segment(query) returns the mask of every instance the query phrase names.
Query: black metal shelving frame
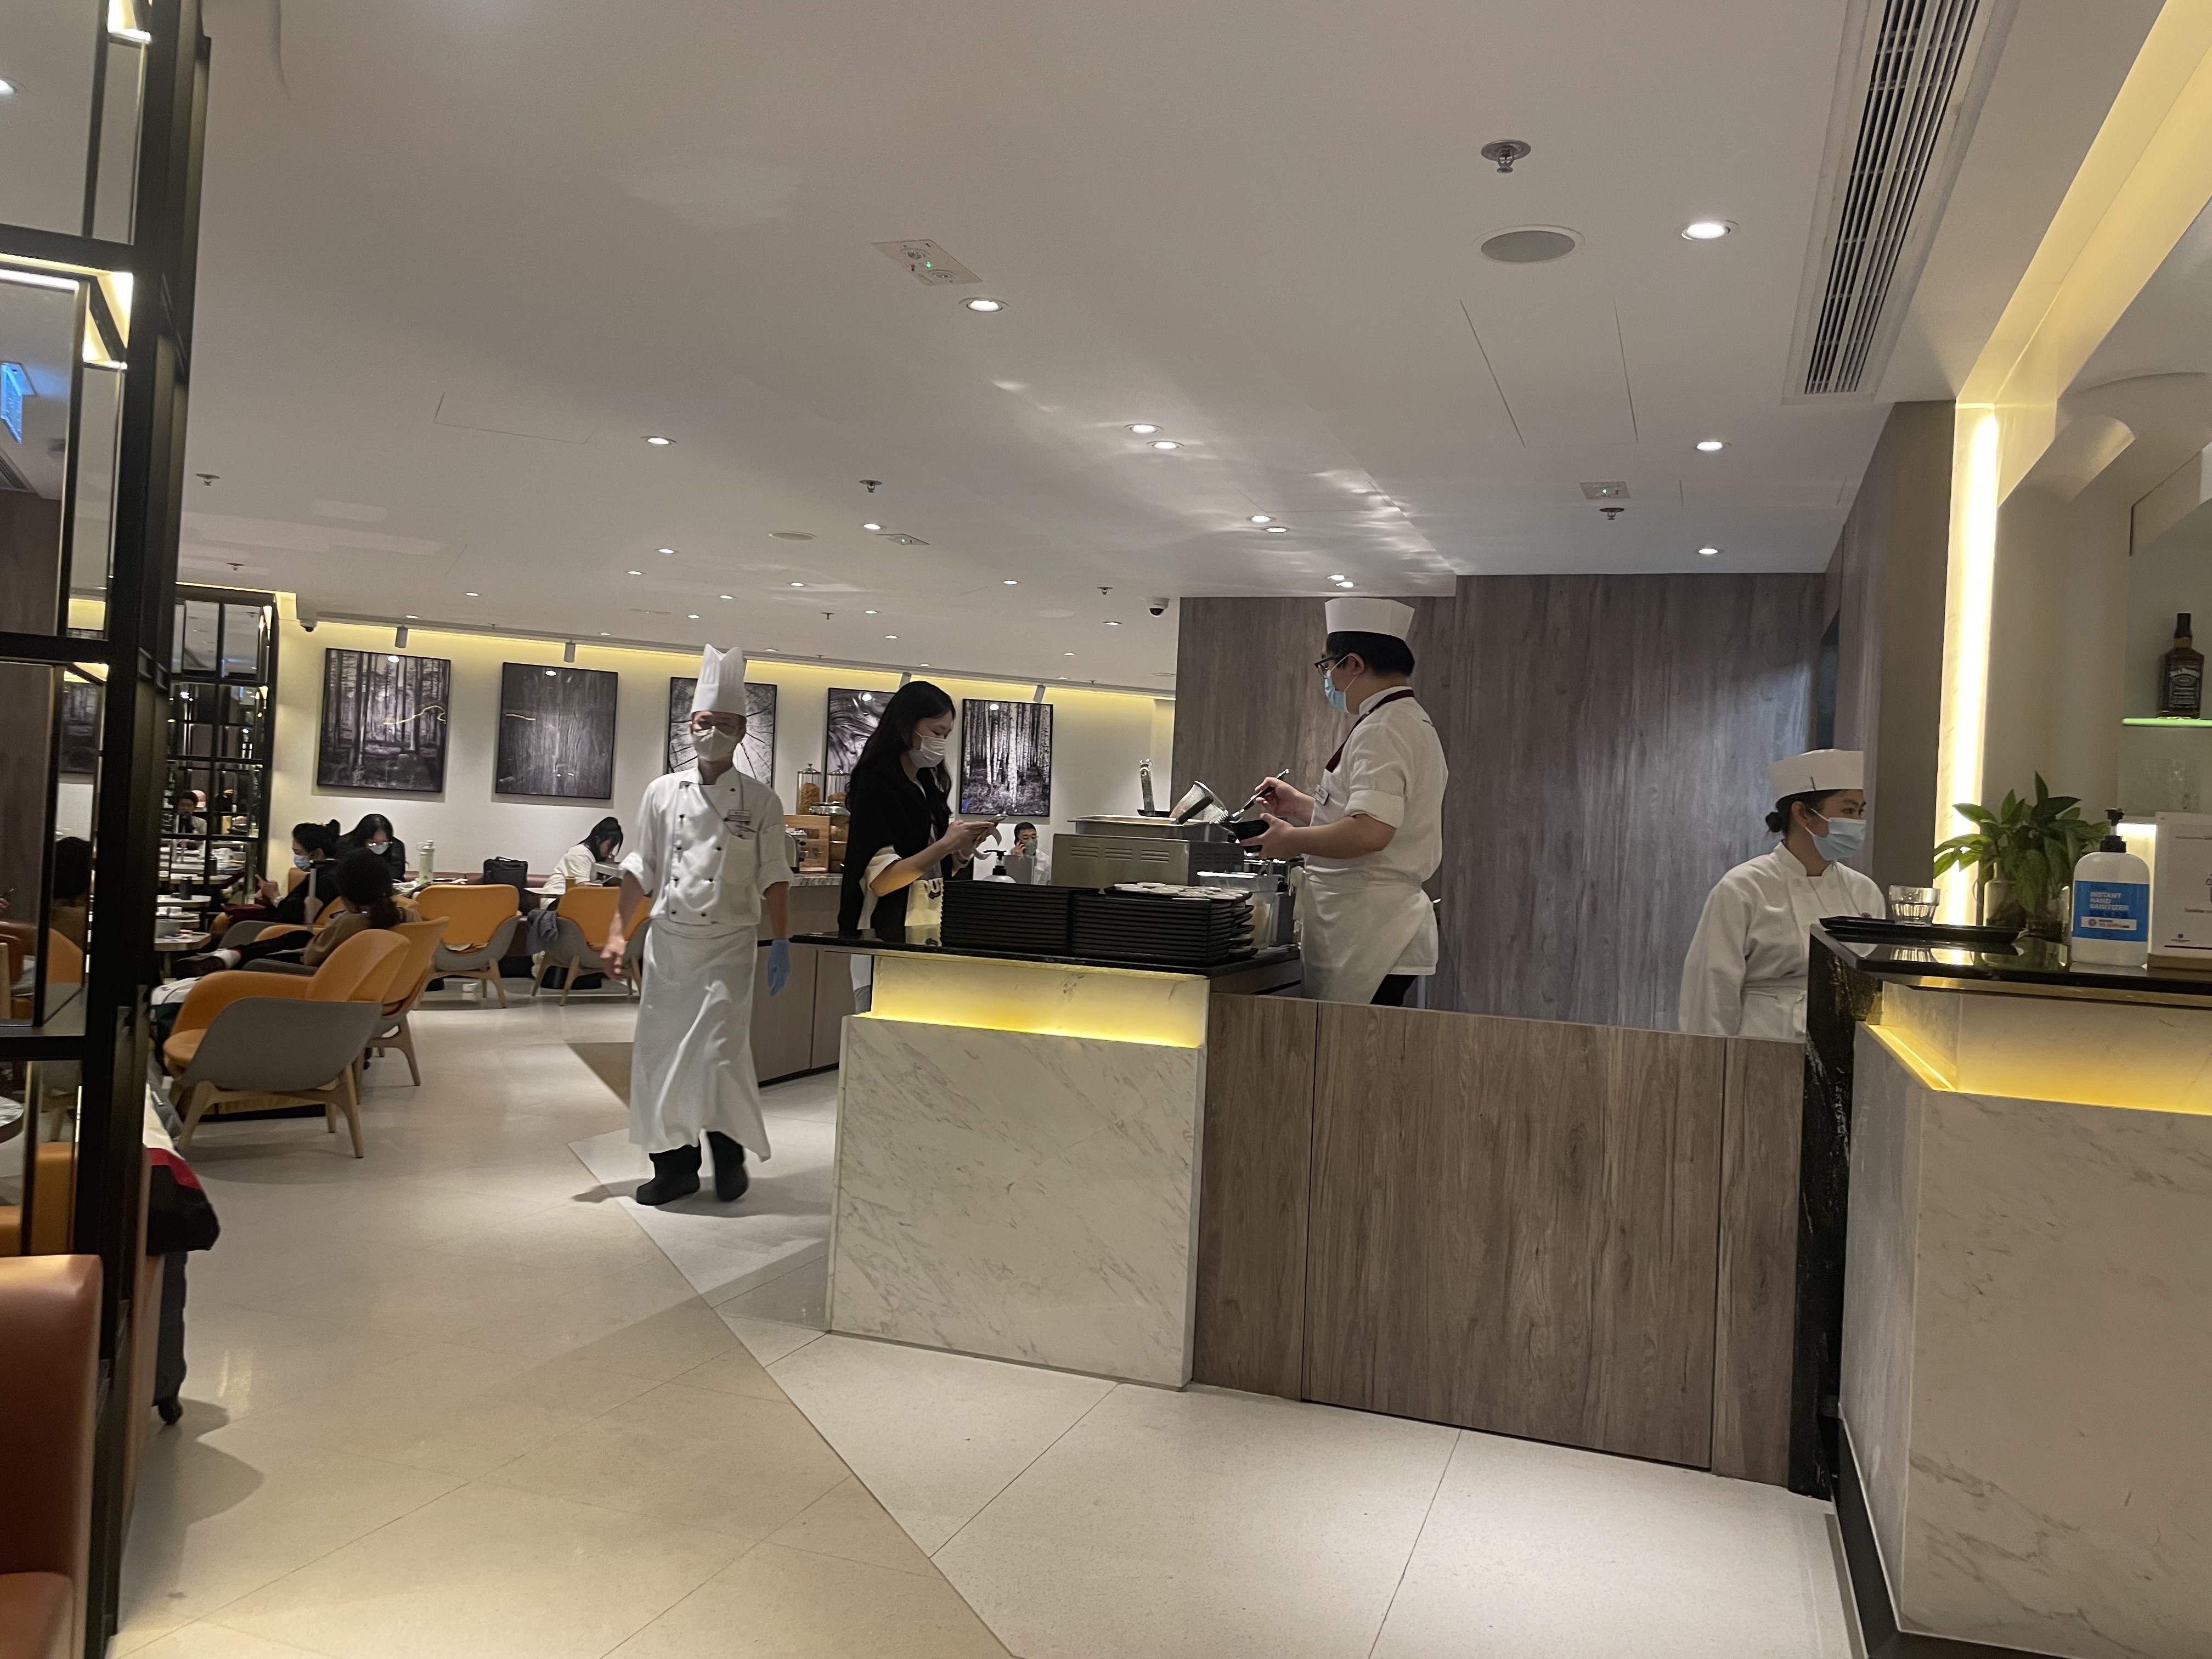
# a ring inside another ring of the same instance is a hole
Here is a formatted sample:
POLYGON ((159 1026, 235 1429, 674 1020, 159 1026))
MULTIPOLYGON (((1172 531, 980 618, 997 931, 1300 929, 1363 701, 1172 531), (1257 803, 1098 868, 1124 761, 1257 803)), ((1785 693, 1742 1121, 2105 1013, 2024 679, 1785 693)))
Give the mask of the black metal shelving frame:
MULTIPOLYGON (((198 0, 83 0, 93 45, 82 216, 76 231, 0 223, 0 263, 19 283, 73 290, 76 331, 59 557, 49 628, 40 628, 45 596, 17 593, 0 641, 0 663, 51 670, 45 828, 50 850, 55 818, 63 679, 105 680, 94 783, 94 915, 80 985, 66 1018, 56 1019, 42 983, 29 1020, 0 1022, 0 1061, 75 1065, 79 1079, 70 1248, 102 1261, 103 1303, 86 1656, 101 1656, 115 1628, 131 1404, 129 1367, 135 1323, 152 1340, 155 1310, 135 1308, 143 1160, 142 1130, 149 1048, 147 991, 158 979, 154 941, 169 720, 177 548, 183 488, 201 172, 210 58, 198 0), (103 623, 96 638, 68 630, 83 391, 91 374, 112 375, 122 364, 103 623)), ((47 926, 52 852, 40 854, 39 927, 47 926)), ((37 1196, 27 1182, 21 1236, 32 1238, 37 1196)), ((40 1115, 33 1103, 23 1139, 33 1140, 40 1115)))
POLYGON ((241 880, 249 886, 263 872, 259 865, 268 835, 277 659, 277 608, 274 593, 187 586, 178 588, 176 629, 170 657, 171 698, 166 791, 168 804, 161 857, 163 884, 211 906, 219 890, 241 880), (195 660, 189 647, 189 606, 216 606, 216 647, 211 659, 195 660), (173 805, 179 789, 204 789, 209 799, 196 830, 173 805), (232 623, 248 617, 252 645, 246 669, 237 672, 232 623), (239 849, 235 868, 222 866, 219 851, 227 845, 239 849), (241 793, 250 795, 251 811, 242 810, 241 793), (196 709, 213 715, 212 719, 191 719, 196 709))

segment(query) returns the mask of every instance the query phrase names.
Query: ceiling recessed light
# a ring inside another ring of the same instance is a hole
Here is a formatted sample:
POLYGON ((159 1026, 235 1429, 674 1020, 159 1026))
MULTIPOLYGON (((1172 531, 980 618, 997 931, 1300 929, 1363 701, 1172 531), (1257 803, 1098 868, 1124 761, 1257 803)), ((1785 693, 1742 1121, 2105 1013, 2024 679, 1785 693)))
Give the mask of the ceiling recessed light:
POLYGON ((1346 589, 1351 589, 1356 585, 1348 580, 1339 584, 1340 586, 1346 589))
POLYGON ((638 576, 641 576, 641 570, 631 569, 625 574, 634 577, 638 576))
POLYGON ((805 586, 805 582, 799 580, 793 580, 789 583, 789 586, 794 588, 802 588, 805 586))
POLYGON ((0 97, 8 97, 15 94, 16 88, 13 82, 3 79, 0 79, 0 97))
POLYGON ((883 637, 887 641, 896 641, 898 636, 894 634, 888 634, 883 637))
POLYGON ((1289 531, 1287 526, 1268 526, 1263 533, 1288 534, 1289 531))
POLYGON ((1719 452, 1726 447, 1725 441, 1715 439, 1698 441, 1694 447, 1700 452, 1711 453, 1719 452))
POLYGON ((480 597, 480 593, 474 591, 469 591, 465 593, 465 597, 468 597, 472 599, 480 597))
POLYGON ((409 621, 420 620, 419 617, 413 613, 406 613, 404 619, 409 621))
POLYGON ((723 600, 732 600, 734 596, 725 593, 718 596, 723 600))
POLYGON ((1150 447, 1158 451, 1172 451, 1181 448, 1181 444, 1175 441, 1164 440, 1154 440, 1150 447))
POLYGON ((1684 239, 1704 241, 1718 240, 1731 233, 1736 227, 1733 222, 1714 219, 1705 219, 1692 222, 1684 227, 1680 234, 1684 239))
POLYGON ((1702 546, 1698 550, 1700 556, 1711 557, 1718 556, 1721 550, 1716 546, 1702 546))
POLYGON ((1157 424, 1146 422, 1132 423, 1127 429, 1135 434, 1147 436, 1156 434, 1159 429, 1157 424))
POLYGON ((772 538, 801 541, 816 539, 812 532, 770 532, 772 538))
POLYGON ((1072 651, 1063 653, 1065 656, 1072 658, 1078 654, 1072 651))
POLYGON ((866 611, 863 613, 872 617, 880 614, 877 610, 871 609, 866 611))
POLYGON ((1334 582, 1340 582, 1347 579, 1343 573, 1332 573, 1328 579, 1334 582))
POLYGON ((1018 585, 1018 579, 1003 579, 1002 585, 1010 586, 1018 585))
POLYGON ((611 631, 602 629, 599 637, 611 637, 611 631))
POLYGON ((655 447, 670 447, 673 441, 665 436, 656 435, 648 435, 644 440, 648 445, 655 447))
POLYGON ((1249 521, 1256 525, 1267 525, 1273 522, 1271 515, 1261 514, 1255 514, 1249 517, 1249 521))
POLYGON ((1118 620, 1109 619, 1103 624, 1107 626, 1117 627, 1122 625, 1118 620))
POLYGON ((864 530, 873 532, 881 532, 884 527, 880 523, 872 522, 865 522, 862 526, 864 530))
POLYGON ((1000 312, 1006 308, 1005 302, 997 299, 978 296, 967 299, 962 302, 964 307, 974 313, 988 313, 1000 312))
POLYGON ((688 619, 692 620, 700 620, 701 617, 696 613, 688 613, 688 619))

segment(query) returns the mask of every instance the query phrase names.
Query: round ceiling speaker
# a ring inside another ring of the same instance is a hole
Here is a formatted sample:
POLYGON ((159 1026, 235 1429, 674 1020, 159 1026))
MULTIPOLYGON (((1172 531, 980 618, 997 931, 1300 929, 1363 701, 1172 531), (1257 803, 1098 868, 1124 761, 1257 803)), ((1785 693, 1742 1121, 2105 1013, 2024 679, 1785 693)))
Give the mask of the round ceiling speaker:
POLYGON ((1580 241, 1577 233, 1559 227, 1535 226, 1517 228, 1495 233, 1483 239, 1479 246, 1482 254, 1493 261, 1516 264, 1542 263, 1562 258, 1575 251, 1580 241))

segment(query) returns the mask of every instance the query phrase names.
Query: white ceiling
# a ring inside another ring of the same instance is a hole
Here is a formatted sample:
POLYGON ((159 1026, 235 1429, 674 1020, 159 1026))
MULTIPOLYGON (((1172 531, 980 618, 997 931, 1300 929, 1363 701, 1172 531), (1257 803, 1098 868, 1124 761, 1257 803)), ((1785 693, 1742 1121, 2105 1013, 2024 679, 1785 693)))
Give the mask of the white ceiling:
MULTIPOLYGON (((1551 1, 1125 0, 1091 6, 985 0, 859 2, 406 0, 372 8, 210 0, 215 46, 190 465, 186 576, 292 587, 326 611, 471 623, 1148 686, 1170 684, 1175 618, 1146 616, 1150 595, 1320 592, 1342 571, 1369 592, 1441 592, 1464 572, 1821 568, 1885 413, 1878 404, 1784 404, 1781 393, 1845 9, 1842 0, 1551 1), (1571 227, 1584 241, 1559 264, 1507 268, 1475 253, 1480 237, 1522 223, 1571 227), (981 277, 980 288, 925 289, 871 244, 930 236, 981 277), (1630 511, 1607 525, 1577 483, 1626 480, 1630 511), (1505 136, 1536 147, 1506 178, 1474 153, 1505 136), (1157 455, 1124 428, 1143 419, 1188 447, 1157 455), (1711 245, 1677 234, 1705 215, 1741 228, 1711 245), (871 519, 929 544, 902 548, 859 527, 871 519), (976 292, 1008 302, 991 318, 959 308, 976 292)), ((1971 155, 1953 205, 1980 228, 1937 246, 1889 395, 1946 396, 2062 192, 2153 8, 2027 0, 1990 104, 2018 164, 1971 155)))

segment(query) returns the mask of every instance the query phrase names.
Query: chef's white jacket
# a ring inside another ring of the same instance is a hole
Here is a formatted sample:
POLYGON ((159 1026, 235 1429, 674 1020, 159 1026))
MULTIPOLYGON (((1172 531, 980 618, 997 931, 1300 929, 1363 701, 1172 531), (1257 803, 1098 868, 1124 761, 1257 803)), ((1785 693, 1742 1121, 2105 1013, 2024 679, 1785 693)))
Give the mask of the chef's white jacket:
POLYGON ((791 879, 781 800, 771 788, 733 766, 712 784, 702 783, 696 766, 662 775, 648 783, 641 804, 636 839, 622 864, 652 899, 651 916, 685 927, 757 927, 766 888, 791 879))
POLYGON ((1841 864, 1830 864, 1820 877, 1811 877, 1787 847, 1781 846, 1729 870, 1711 891, 1685 961, 1680 993, 1679 1027, 1684 1033, 1793 1041, 1802 1040, 1810 931, 1821 918, 1834 915, 1882 916, 1887 913, 1882 890, 1871 878, 1841 864))

